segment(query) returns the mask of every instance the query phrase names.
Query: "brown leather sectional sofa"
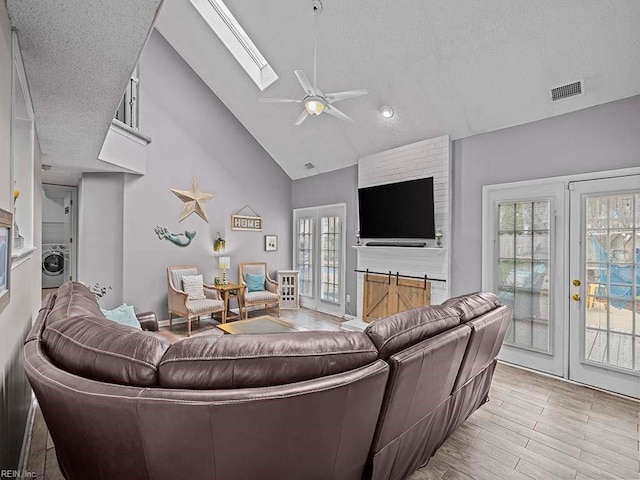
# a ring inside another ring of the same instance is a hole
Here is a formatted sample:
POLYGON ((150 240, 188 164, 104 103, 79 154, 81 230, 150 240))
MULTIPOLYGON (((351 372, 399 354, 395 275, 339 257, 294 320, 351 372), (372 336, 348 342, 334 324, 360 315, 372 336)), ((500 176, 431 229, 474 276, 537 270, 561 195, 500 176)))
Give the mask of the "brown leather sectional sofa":
POLYGON ((172 343, 154 331, 140 331, 105 320, 92 294, 81 284, 67 283, 46 298, 24 348, 25 367, 56 448, 60 465, 67 479, 124 479, 307 480, 403 479, 428 461, 443 441, 476 409, 486 401, 498 353, 512 313, 491 293, 476 293, 451 299, 440 306, 423 307, 373 322, 365 332, 305 332, 265 335, 199 336, 172 343))

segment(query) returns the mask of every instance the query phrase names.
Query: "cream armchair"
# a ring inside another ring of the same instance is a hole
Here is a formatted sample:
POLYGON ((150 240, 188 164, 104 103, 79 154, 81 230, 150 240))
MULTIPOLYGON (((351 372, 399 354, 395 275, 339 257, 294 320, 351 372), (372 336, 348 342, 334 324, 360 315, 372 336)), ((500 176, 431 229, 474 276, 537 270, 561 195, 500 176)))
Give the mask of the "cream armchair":
POLYGON ((182 280, 184 276, 200 275, 200 271, 198 266, 175 266, 167 268, 168 288, 168 308, 169 312, 170 328, 172 327, 172 320, 174 316, 187 318, 188 337, 191 335, 191 319, 196 318, 199 322, 200 316, 220 312, 222 317, 222 323, 226 322, 226 312, 224 304, 217 290, 210 288, 204 283, 203 287, 205 299, 192 299, 184 289, 182 280))
POLYGON ((255 262, 253 263, 240 263, 238 268, 239 272, 239 283, 245 287, 244 290, 245 318, 248 318, 248 307, 254 305, 262 305, 267 312, 270 305, 276 307, 278 318, 280 315, 280 304, 279 287, 278 283, 269 277, 267 266, 266 262, 255 262), (246 274, 261 275, 265 277, 264 290, 260 291, 249 291, 246 279, 246 274))

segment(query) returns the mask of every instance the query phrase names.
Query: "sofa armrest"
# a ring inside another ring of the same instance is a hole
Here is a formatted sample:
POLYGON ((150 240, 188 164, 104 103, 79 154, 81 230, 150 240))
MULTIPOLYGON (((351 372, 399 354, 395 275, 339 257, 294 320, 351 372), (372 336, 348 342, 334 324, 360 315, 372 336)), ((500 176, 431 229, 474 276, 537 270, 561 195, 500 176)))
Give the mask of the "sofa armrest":
POLYGON ((149 312, 144 312, 136 314, 137 319, 140 323, 142 329, 147 331, 158 332, 158 323, 156 313, 151 311, 147 311, 149 312))
POLYGON ((188 310, 187 305, 188 294, 185 292, 174 288, 170 285, 168 292, 168 303, 169 311, 180 314, 186 314, 188 310))
POLYGON ((203 284, 203 290, 206 298, 208 299, 221 300, 220 292, 212 286, 207 284, 203 284))
POLYGON ((265 286, 267 291, 277 294, 279 294, 279 286, 277 282, 268 277, 266 277, 265 286))

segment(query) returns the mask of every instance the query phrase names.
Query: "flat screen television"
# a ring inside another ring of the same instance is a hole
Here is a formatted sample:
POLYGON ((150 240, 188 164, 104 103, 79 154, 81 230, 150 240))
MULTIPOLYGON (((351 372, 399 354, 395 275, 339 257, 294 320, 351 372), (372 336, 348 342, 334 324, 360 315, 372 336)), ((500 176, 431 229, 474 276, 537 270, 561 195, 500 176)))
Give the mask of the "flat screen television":
POLYGON ((363 188, 358 189, 360 232, 360 238, 381 239, 435 239, 433 181, 433 177, 419 179, 363 188))

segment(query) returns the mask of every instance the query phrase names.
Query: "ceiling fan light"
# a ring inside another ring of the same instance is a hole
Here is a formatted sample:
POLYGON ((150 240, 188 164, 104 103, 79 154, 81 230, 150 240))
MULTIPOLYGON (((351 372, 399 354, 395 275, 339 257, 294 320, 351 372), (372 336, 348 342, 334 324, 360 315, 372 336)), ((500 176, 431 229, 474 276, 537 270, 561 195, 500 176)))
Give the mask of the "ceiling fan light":
POLYGON ((380 113, 382 117, 387 119, 392 118, 394 114, 394 110, 389 106, 382 106, 380 109, 380 113))
POLYGON ((320 99, 316 97, 313 97, 306 100, 304 105, 307 112, 312 116, 316 116, 322 113, 325 107, 324 102, 320 99))

